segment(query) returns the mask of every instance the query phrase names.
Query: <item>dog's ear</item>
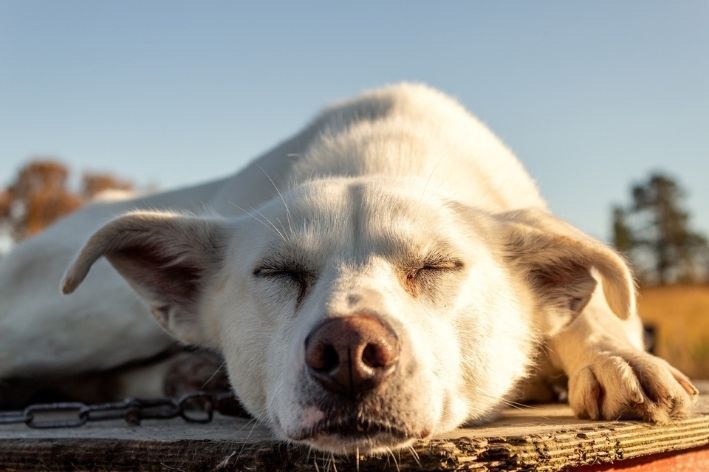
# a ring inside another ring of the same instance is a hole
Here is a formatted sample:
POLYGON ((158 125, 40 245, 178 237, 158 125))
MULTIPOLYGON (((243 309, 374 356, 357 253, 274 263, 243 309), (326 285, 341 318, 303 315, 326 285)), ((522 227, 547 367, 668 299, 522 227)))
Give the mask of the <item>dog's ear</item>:
POLYGON ((103 255, 146 302, 161 325, 176 338, 187 343, 202 343, 206 339, 197 311, 206 280, 219 269, 227 240, 226 224, 221 220, 190 217, 160 212, 132 212, 114 219, 95 232, 81 250, 66 272, 62 284, 62 292, 66 294, 73 292, 82 282, 92 266, 103 255))
POLYGON ((626 319, 636 312, 636 299, 634 278, 626 262, 619 254, 570 225, 541 210, 535 209, 525 209, 497 215, 503 223, 505 238, 503 242, 504 257, 522 272, 543 304, 567 310, 574 314, 580 313, 588 302, 596 286, 596 282, 591 272, 594 268, 600 277, 607 304, 620 319, 626 319))

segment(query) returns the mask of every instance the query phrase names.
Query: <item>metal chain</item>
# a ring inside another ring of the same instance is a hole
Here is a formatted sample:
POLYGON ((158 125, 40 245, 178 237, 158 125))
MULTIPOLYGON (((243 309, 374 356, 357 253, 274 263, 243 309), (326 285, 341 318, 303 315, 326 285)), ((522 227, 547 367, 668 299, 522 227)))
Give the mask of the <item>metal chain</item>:
POLYGON ((178 417, 189 423, 207 423, 212 421, 215 411, 223 415, 248 417, 233 392, 208 393, 204 392, 194 392, 175 398, 168 397, 148 399, 130 398, 117 402, 86 405, 79 402, 33 404, 20 411, 0 412, 0 424, 26 424, 29 428, 41 429, 81 427, 88 422, 122 419, 132 425, 139 425, 143 419, 170 419, 178 417))

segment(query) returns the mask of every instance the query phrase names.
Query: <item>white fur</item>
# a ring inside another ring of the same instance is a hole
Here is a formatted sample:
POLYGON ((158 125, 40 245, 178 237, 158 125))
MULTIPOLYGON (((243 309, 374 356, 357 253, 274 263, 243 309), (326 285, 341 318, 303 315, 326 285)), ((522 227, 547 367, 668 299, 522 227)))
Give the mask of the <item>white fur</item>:
POLYGON ((164 328, 180 339, 217 348, 224 354, 233 386, 250 413, 270 425, 278 436, 332 452, 364 451, 397 446, 489 417, 529 375, 540 346, 551 346, 544 370, 565 373, 571 378, 570 402, 578 414, 606 418, 625 415, 656 421, 683 415, 694 391, 687 379, 667 364, 641 351, 633 282, 626 264, 611 250, 550 215, 532 180, 505 146, 455 101, 423 85, 402 84, 377 90, 325 109, 310 125, 233 176, 207 184, 135 199, 93 204, 16 248, 0 266, 0 377, 105 369, 162 351, 171 341, 147 313, 152 310, 164 328), (395 378, 357 413, 408 432, 406 439, 383 434, 363 439, 335 435, 303 436, 303 432, 329 415, 318 406, 324 397, 304 371, 304 339, 323 318, 352 315, 372 311, 394 327, 405 348, 395 378), (273 260, 305 266, 312 276, 303 293, 284 277, 254 276, 254 270, 273 260), (423 264, 432 253, 460 262, 459 269, 438 271, 408 285, 402 276, 410 265, 423 264), (54 290, 62 272, 77 251, 62 287, 73 296, 62 297, 54 290))

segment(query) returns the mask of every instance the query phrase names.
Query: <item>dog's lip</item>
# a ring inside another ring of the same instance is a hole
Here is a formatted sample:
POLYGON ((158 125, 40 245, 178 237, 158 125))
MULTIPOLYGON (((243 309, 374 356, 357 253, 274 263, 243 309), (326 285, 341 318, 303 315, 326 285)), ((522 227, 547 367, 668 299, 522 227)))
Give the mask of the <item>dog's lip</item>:
POLYGON ((300 430, 297 434, 291 436, 290 439, 298 441, 313 440, 323 436, 337 436, 349 440, 364 440, 373 438, 379 436, 387 437, 395 440, 418 439, 426 436, 426 433, 416 433, 402 426, 393 424, 383 421, 353 416, 351 417, 331 418, 323 419, 311 427, 300 430))

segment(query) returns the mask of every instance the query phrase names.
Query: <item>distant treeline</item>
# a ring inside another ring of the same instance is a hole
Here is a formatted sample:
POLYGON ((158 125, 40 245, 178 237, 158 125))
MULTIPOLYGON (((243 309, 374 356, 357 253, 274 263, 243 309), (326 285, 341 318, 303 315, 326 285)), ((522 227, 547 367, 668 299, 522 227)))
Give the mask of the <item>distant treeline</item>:
POLYGON ((5 188, 0 188, 0 230, 8 233, 15 242, 36 234, 61 217, 76 210, 87 202, 110 190, 131 191, 134 186, 132 182, 121 179, 109 173, 86 172, 81 175, 77 190, 70 186, 70 172, 67 166, 53 158, 38 158, 30 161, 21 168, 11 183, 5 188))
POLYGON ((635 270, 639 283, 647 285, 663 285, 675 283, 690 283, 705 282, 709 280, 709 248, 706 237, 692 228, 690 214, 684 204, 686 194, 677 181, 663 173, 653 173, 645 180, 631 186, 629 203, 622 205, 616 205, 612 212, 612 237, 615 247, 629 259, 635 270))

